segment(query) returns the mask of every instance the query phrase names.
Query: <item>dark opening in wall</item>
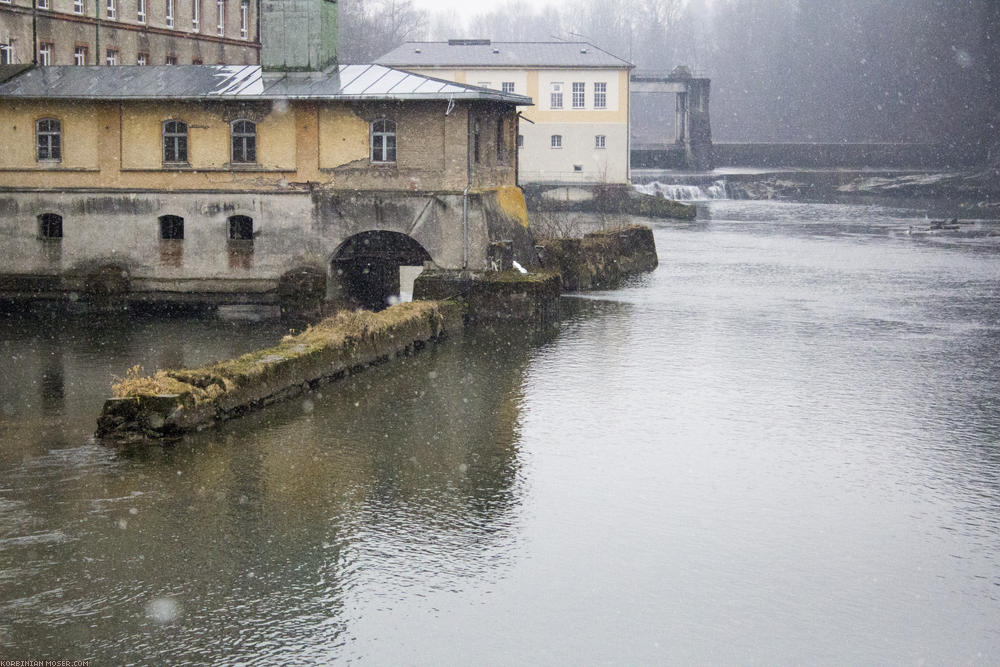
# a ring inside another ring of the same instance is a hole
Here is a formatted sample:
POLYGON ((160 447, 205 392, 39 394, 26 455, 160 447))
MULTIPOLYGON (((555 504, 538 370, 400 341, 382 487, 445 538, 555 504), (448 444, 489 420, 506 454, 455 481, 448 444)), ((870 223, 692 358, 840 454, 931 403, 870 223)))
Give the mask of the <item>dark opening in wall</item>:
POLYGON ((63 238, 63 220, 62 216, 52 213, 46 213, 38 216, 39 226, 39 237, 45 239, 59 239, 63 238))
POLYGON ((242 215, 235 215, 228 218, 229 230, 228 253, 229 269, 251 269, 253 265, 254 239, 254 227, 252 218, 242 215))
POLYGON ((159 218, 160 232, 160 239, 165 240, 184 240, 184 218, 172 215, 164 215, 159 218))
POLYGON ((368 231, 349 237, 340 247, 334 255, 331 268, 333 279, 339 282, 339 289, 344 297, 355 304, 367 309, 376 311, 381 310, 400 298, 400 267, 408 266, 419 267, 432 258, 417 241, 402 233, 383 231, 368 231))

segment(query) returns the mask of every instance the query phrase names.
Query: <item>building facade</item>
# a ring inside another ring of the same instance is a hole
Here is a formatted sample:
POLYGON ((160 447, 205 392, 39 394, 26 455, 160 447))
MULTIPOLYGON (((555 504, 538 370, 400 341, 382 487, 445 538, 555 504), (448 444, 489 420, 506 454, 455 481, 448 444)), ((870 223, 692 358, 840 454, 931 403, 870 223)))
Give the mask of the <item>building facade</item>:
POLYGON ((523 228, 523 199, 516 187, 517 106, 531 103, 523 96, 440 81, 376 65, 336 67, 325 72, 265 72, 258 66, 186 66, 101 68, 56 67, 0 68, 0 159, 0 250, 7 259, 0 274, 0 299, 66 299, 73 295, 117 291, 136 301, 275 304, 287 275, 318 275, 329 301, 348 296, 368 305, 399 289, 400 267, 433 263, 443 268, 485 268, 488 245, 523 228))
POLYGON ((413 42, 405 44, 378 59, 378 63, 416 73, 533 97, 535 104, 523 111, 519 138, 519 180, 523 183, 564 183, 568 182, 623 183, 629 180, 629 94, 631 64, 588 43, 554 42, 550 43, 496 42, 488 40, 451 40, 447 42, 413 42))
POLYGON ((0 64, 72 65, 85 66, 105 65, 222 64, 256 64, 260 62, 259 0, 0 0, 0 64))

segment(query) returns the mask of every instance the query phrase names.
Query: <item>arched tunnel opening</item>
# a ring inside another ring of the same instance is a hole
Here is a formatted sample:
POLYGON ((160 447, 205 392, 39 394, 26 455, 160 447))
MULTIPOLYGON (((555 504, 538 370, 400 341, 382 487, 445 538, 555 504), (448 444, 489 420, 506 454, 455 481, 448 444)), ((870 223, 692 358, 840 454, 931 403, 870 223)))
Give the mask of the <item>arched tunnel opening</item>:
POLYGON ((375 311, 381 310, 400 300, 406 300, 407 292, 412 292, 413 280, 425 262, 431 260, 430 254, 416 241, 403 233, 385 231, 368 231, 351 236, 341 244, 332 259, 332 276, 339 281, 344 297, 361 307, 375 311))

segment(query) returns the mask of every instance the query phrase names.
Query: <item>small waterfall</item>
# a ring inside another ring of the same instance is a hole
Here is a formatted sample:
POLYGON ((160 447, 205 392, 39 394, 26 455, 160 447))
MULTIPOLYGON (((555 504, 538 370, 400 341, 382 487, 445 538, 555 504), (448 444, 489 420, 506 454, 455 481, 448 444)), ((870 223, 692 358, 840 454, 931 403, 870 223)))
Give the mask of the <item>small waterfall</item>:
POLYGON ((636 184, 632 187, 639 192, 652 196, 660 195, 668 199, 679 201, 698 201, 724 199, 728 199, 725 180, 717 180, 710 184, 702 185, 693 185, 664 183, 657 181, 646 184, 636 184))

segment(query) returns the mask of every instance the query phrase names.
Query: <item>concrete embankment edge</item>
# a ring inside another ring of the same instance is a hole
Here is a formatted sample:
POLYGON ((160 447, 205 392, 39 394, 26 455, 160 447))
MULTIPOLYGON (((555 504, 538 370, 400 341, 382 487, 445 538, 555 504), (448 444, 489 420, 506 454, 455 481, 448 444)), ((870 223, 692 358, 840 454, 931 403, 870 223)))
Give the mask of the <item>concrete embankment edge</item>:
POLYGON ((460 305, 453 303, 425 301, 401 304, 377 313, 362 311, 338 313, 297 335, 286 336, 279 345, 201 368, 158 372, 146 378, 135 372, 114 386, 115 397, 106 401, 98 423, 97 438, 111 444, 125 444, 176 435, 205 428, 242 413, 301 393, 318 384, 339 378, 385 360, 406 355, 447 335, 460 335, 463 327, 463 315, 460 305))

